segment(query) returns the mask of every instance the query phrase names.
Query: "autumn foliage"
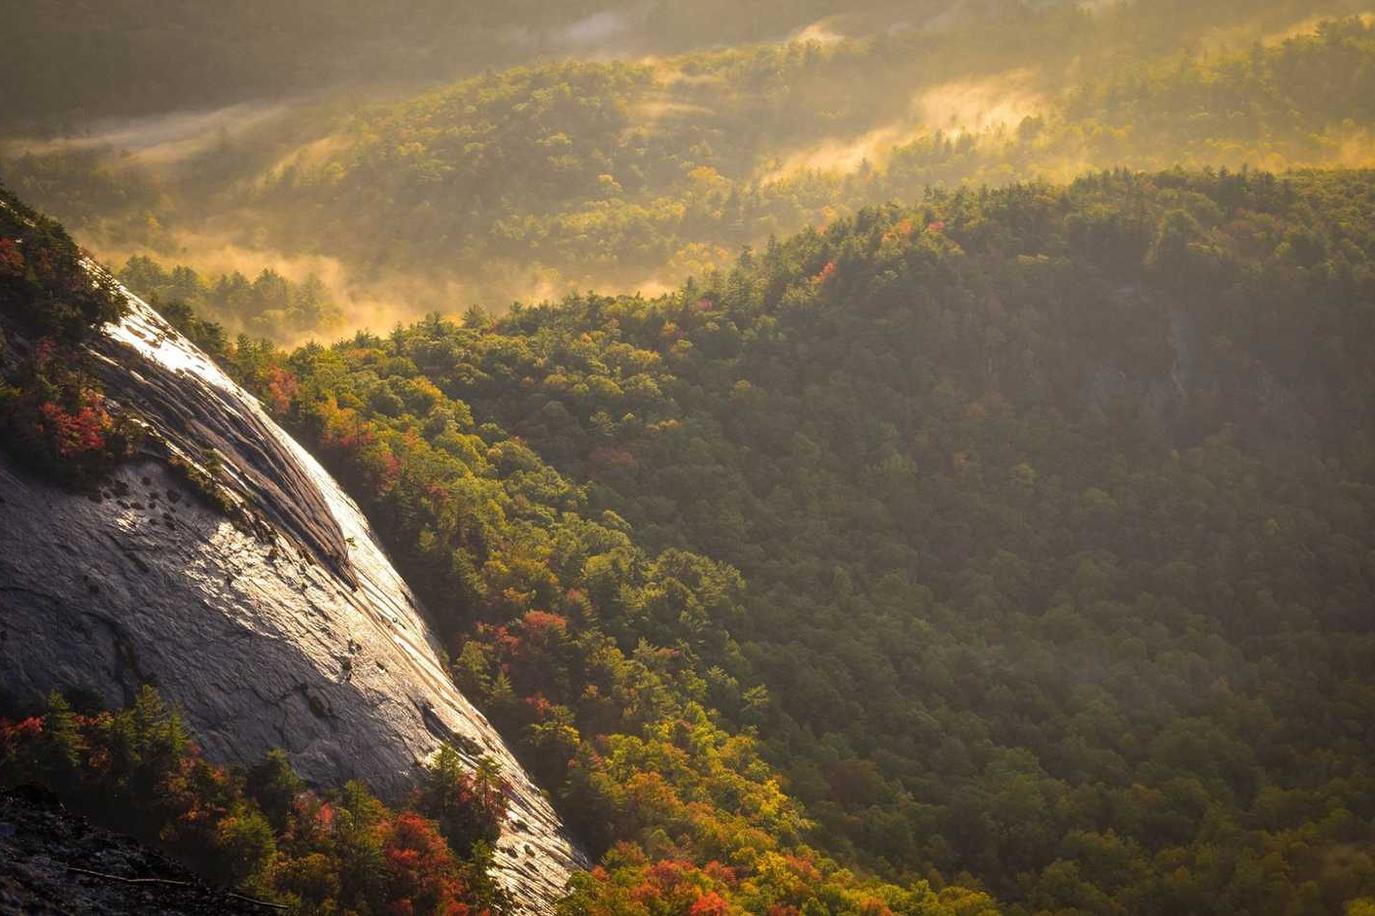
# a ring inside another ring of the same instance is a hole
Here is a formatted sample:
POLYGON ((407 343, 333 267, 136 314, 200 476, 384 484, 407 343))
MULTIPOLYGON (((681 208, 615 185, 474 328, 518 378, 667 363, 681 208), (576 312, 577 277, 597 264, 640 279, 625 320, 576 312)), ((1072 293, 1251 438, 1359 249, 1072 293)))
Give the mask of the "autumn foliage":
POLYGON ((87 269, 82 254, 60 226, 23 206, 0 187, 0 317, 13 339, 0 334, 0 432, 13 453, 35 467, 61 479, 74 480, 91 477, 132 449, 138 434, 135 426, 111 413, 95 375, 89 370, 82 342, 102 323, 117 319, 124 310, 124 301, 99 274, 87 269))
POLYGON ((38 336, 54 336, 71 341, 83 339, 102 323, 115 320, 123 314, 126 304, 104 277, 87 269, 82 253, 60 225, 25 206, 0 186, 0 311, 38 336))
POLYGON ((139 427, 127 418, 111 412, 97 380, 86 370, 84 354, 71 345, 47 337, 13 370, 11 386, 0 382, 0 426, 13 453, 44 472, 64 480, 80 480, 92 477, 133 450, 140 436, 139 427))
MULTIPOLYGON (((147 687, 130 707, 116 712, 78 713, 56 693, 41 714, 0 721, 0 787, 35 783, 54 791, 68 804, 115 829, 158 844, 207 877, 309 913, 351 913, 381 916, 466 916, 489 912, 494 902, 486 888, 481 859, 461 860, 436 821, 414 810, 391 811, 356 782, 327 795, 306 789, 279 751, 245 772, 226 770, 204 761, 180 719, 147 687)), ((443 816, 457 818, 468 797, 451 793, 443 816)), ((473 777, 451 772, 430 781, 472 786, 473 777)), ((503 811, 504 802, 487 798, 487 808, 468 819, 485 824, 490 810, 503 811)))

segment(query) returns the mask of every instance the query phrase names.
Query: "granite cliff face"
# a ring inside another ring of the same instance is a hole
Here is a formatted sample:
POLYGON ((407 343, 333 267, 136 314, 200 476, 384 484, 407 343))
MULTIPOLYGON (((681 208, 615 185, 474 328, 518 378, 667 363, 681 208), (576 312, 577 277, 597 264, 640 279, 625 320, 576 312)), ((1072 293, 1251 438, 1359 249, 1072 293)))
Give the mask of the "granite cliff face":
POLYGON ((74 493, 33 477, 0 453, 0 691, 26 701, 55 688, 84 691, 120 705, 145 681, 182 709, 209 758, 229 763, 254 761, 270 748, 284 747, 303 778, 327 786, 358 777, 387 799, 405 795, 418 766, 448 740, 471 762, 482 754, 497 762, 511 792, 510 811, 497 848, 497 878, 526 912, 547 912, 580 858, 554 812, 482 715, 458 692, 445 673, 441 651, 415 599, 381 550, 359 509, 310 455, 274 423, 254 400, 144 303, 129 295, 130 313, 93 343, 107 395, 151 426, 142 454, 121 466, 93 493, 74 493))

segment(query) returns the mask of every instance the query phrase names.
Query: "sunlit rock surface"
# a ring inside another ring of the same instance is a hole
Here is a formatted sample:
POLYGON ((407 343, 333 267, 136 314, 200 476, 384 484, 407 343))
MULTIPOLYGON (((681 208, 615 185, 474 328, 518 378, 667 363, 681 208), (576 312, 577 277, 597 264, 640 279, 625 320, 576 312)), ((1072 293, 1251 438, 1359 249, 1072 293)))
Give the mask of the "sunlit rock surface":
POLYGON ((527 912, 547 912, 580 859, 551 808, 482 715, 458 692, 444 672, 440 649, 412 595, 375 541, 362 513, 312 457, 265 415, 257 403, 146 305, 131 296, 132 312, 99 345, 108 396, 136 409, 156 430, 150 438, 165 453, 136 459, 119 468, 96 494, 77 494, 35 479, 0 455, 0 689, 21 700, 56 689, 89 691, 111 704, 124 704, 142 682, 150 682, 183 711, 208 755, 219 762, 252 762, 273 746, 286 749, 302 777, 324 786, 359 777, 389 800, 404 797, 420 764, 448 739, 471 761, 483 754, 496 761, 511 790, 510 811, 497 852, 497 877, 527 912), (164 455, 220 464, 219 477, 248 516, 235 524, 170 467, 164 455))

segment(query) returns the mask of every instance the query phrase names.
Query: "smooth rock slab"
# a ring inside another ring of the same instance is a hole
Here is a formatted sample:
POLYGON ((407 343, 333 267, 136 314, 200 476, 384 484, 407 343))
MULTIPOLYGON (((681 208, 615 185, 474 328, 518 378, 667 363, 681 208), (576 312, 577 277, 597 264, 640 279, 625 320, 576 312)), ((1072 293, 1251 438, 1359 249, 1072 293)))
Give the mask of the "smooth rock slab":
POLYGON ((380 548, 361 513, 312 457, 264 414, 258 405, 143 303, 131 297, 133 311, 99 348, 110 361, 104 371, 108 396, 139 405, 172 446, 196 456, 213 446, 224 462, 226 476, 267 524, 269 536, 244 530, 213 509, 161 460, 149 457, 125 463, 95 494, 75 493, 34 478, 0 454, 0 690, 21 701, 35 700, 52 690, 82 690, 122 706, 145 681, 182 710, 210 760, 228 763, 252 763, 273 747, 283 747, 304 779, 326 787, 357 777, 389 801, 405 797, 419 766, 449 739, 471 764, 478 752, 496 761, 511 791, 510 809, 498 846, 495 876, 527 912, 548 912, 581 857, 554 812, 488 722, 456 689, 444 671, 440 648, 415 600, 380 548), (157 399, 146 398, 149 377, 158 378, 157 399), (214 430, 213 444, 196 440, 205 428, 214 430))

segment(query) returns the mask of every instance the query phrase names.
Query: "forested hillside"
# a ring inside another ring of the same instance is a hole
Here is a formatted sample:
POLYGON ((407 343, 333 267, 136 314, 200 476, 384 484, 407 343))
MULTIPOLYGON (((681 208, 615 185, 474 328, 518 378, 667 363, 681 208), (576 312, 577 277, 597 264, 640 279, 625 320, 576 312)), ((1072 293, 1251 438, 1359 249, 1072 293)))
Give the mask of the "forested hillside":
POLYGON ((1025 16, 1017 23, 949 35, 758 46, 641 63, 561 63, 482 76, 405 103, 364 114, 335 140, 338 152, 288 159, 256 198, 267 213, 290 201, 276 230, 288 248, 317 237, 320 224, 337 226, 327 248, 357 261, 453 270, 474 282, 529 275, 532 263, 575 284, 668 282, 726 263, 739 246, 853 213, 863 205, 913 197, 926 187, 1077 174, 1087 167, 1360 165, 1375 119, 1375 28, 1353 18, 1273 46, 1201 59, 1171 54, 1120 61, 1047 57, 1039 50, 1061 39, 1075 44, 1101 33, 1090 23, 1025 16), (1011 35, 1018 26, 1037 36, 1020 55, 1011 35), (378 214, 394 217, 383 234, 370 230, 378 214), (879 94, 862 91, 871 82, 895 87, 879 94))
POLYGON ((1371 531, 1375 529, 1372 366, 1363 349, 1375 330, 1375 174, 1111 173, 1056 186, 931 193, 913 206, 886 205, 744 254, 734 266, 660 298, 582 296, 493 318, 479 311, 289 354, 240 345, 234 364, 361 498, 451 639, 454 675, 517 743, 603 866, 577 883, 569 912, 975 912, 997 903, 1012 912, 1355 913, 1375 896, 1375 805, 1371 531))

